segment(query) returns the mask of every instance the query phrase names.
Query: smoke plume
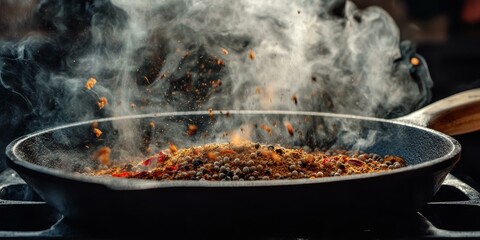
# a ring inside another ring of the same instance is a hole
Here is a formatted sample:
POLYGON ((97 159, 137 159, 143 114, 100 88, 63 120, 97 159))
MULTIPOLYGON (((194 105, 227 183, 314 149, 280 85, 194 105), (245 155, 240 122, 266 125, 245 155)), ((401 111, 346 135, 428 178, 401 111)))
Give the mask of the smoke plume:
MULTIPOLYGON (((0 90, 5 102, 0 111, 3 146, 14 138, 31 131, 64 123, 103 117, 155 112, 230 109, 322 111, 391 118, 403 115, 420 107, 428 101, 428 90, 419 86, 429 86, 430 82, 420 83, 411 77, 408 60, 402 59, 398 29, 386 12, 374 6, 360 11, 352 2, 320 0, 314 1, 192 0, 133 1, 123 0, 103 1, 32 1, 22 4, 26 11, 4 17, 0 24, 6 28, 0 41, 0 90), (90 90, 84 86, 90 77, 98 81, 90 90), (104 96, 109 103, 100 109, 97 102, 104 96)), ((14 6, 17 1, 8 1, 2 4, 14 6)))

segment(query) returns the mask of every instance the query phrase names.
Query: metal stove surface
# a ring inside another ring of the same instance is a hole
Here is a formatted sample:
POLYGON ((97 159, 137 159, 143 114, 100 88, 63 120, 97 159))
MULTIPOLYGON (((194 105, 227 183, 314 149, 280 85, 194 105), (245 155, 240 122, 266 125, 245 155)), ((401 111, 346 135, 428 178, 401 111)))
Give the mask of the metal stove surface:
MULTIPOLYGON (((277 229, 273 231, 257 232, 251 232, 247 229, 241 229, 237 232, 222 232, 220 223, 212 223, 212 228, 202 232, 190 231, 188 225, 183 232, 171 232, 167 229, 162 229, 160 225, 155 231, 159 236, 170 237, 178 239, 186 238, 259 239, 320 239, 343 238, 390 239, 457 238, 480 238, 480 193, 472 187, 452 175, 449 175, 434 199, 425 206, 421 211, 406 218, 398 219, 393 215, 391 223, 387 223, 385 227, 350 231, 349 227, 355 224, 346 220, 345 225, 335 229, 304 232, 293 232, 283 229, 277 229)), ((0 174, 0 238, 96 238, 100 239, 126 237, 140 237, 151 232, 140 229, 129 231, 122 229, 109 230, 87 229, 72 225, 65 219, 46 204, 14 171, 8 169, 0 174)), ((140 221, 149 221, 147 218, 140 221)))

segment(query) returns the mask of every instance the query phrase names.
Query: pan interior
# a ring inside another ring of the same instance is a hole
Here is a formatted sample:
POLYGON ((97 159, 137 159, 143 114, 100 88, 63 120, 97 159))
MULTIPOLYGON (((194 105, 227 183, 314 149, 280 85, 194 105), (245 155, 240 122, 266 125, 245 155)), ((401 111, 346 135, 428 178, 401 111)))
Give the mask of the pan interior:
POLYGON ((154 152, 167 148, 172 143, 179 147, 186 147, 215 142, 227 142, 237 137, 260 143, 295 147, 326 148, 338 148, 376 153, 382 155, 394 155, 403 157, 410 166, 458 153, 460 147, 449 137, 430 130, 386 120, 319 113, 291 112, 269 112, 223 111, 225 112, 211 112, 167 113, 104 119, 68 125, 32 134, 18 140, 7 147, 7 153, 13 161, 27 162, 39 166, 69 172, 81 172, 87 167, 97 169, 100 164, 93 158, 101 147, 110 147, 112 161, 122 162, 132 159, 142 159, 154 152), (293 136, 287 131, 285 125, 288 121, 295 129, 293 136), (100 129, 103 134, 98 138, 93 132, 93 127, 100 129), (193 135, 188 130, 194 124, 197 129, 193 135), (152 151, 146 152, 147 147, 152 151))

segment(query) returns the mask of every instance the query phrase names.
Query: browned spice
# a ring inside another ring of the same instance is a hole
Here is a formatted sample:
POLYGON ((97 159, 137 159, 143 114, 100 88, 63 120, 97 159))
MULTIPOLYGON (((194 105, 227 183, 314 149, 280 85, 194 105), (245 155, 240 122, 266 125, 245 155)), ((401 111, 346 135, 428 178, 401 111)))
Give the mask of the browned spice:
POLYGON ((214 116, 213 109, 211 108, 208 109, 209 115, 209 116, 212 120, 214 116))
POLYGON ((173 153, 177 152, 178 149, 177 148, 173 143, 170 143, 169 146, 170 151, 173 153))
MULTIPOLYGON (((245 141, 240 144, 222 143, 216 143, 180 149, 172 149, 172 143, 169 150, 162 151, 138 163, 132 163, 87 173, 93 175, 105 175, 117 177, 162 180, 205 180, 214 181, 247 180, 290 179, 311 179, 332 176, 340 176, 388 171, 407 166, 402 158, 395 156, 381 156, 374 154, 351 152, 344 150, 313 150, 298 148, 286 148, 278 145, 274 146, 245 141)), ((100 156, 111 152, 107 149, 100 156)))
POLYGON ((107 104, 108 106, 108 100, 104 97, 100 97, 98 102, 97 103, 97 104, 99 108, 99 109, 103 109, 107 104))
POLYGON ((287 121, 285 122, 284 123, 284 124, 290 136, 293 136, 294 134, 294 129, 291 123, 287 121))
POLYGON ((101 147, 100 149, 96 151, 94 155, 94 159, 95 159, 100 162, 100 163, 105 165, 108 164, 109 164, 110 160, 111 149, 108 147, 101 147))
POLYGON ((227 49, 223 48, 221 50, 224 55, 228 55, 228 53, 229 53, 227 49))
POLYGON ((272 130, 268 125, 264 124, 260 126, 264 131, 270 134, 271 134, 272 130))
POLYGON ((291 99, 294 103, 296 106, 298 104, 298 100, 296 96, 297 95, 293 95, 291 98, 291 99))
POLYGON ((192 136, 193 135, 197 132, 198 128, 196 125, 192 124, 188 124, 188 129, 187 131, 188 135, 192 136))
POLYGON ((96 137, 100 137, 102 135, 102 131, 101 130, 97 128, 93 128, 93 133, 94 133, 96 137))
POLYGON ((418 58, 414 57, 413 56, 410 60, 410 63, 414 66, 418 66, 420 64, 420 60, 418 58))
POLYGON ((248 55, 249 55, 249 59, 253 61, 255 58, 255 54, 253 50, 249 50, 248 55))
POLYGON ((98 81, 94 78, 92 77, 88 79, 85 85, 85 87, 89 90, 91 90, 93 87, 97 82, 98 81))

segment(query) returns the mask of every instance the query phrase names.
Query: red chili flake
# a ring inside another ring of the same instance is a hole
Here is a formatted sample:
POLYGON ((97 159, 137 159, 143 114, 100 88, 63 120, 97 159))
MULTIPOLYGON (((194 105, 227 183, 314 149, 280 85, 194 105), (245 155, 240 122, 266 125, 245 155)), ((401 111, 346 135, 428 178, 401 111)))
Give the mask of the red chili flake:
POLYGON ((151 164, 151 163, 154 159, 154 157, 151 157, 145 160, 141 163, 143 166, 147 166, 151 164))
POLYGON ((301 147, 298 152, 300 153, 298 154, 303 154, 303 149, 301 147))
POLYGON ((348 163, 355 166, 360 167, 363 165, 363 162, 355 159, 352 159, 348 160, 348 163))
POLYGON ((164 173, 165 172, 158 169, 156 169, 152 171, 151 174, 154 180, 155 179, 159 179, 163 177, 164 173))
POLYGON ((177 167, 173 165, 169 165, 171 166, 166 166, 165 169, 167 171, 173 171, 177 170, 177 167))
POLYGON ((147 171, 143 171, 141 172, 140 172, 136 174, 133 175, 134 178, 142 178, 148 175, 148 172, 147 171))
POLYGON ((132 172, 123 172, 119 173, 115 173, 110 175, 114 177, 118 177, 125 178, 130 176, 134 173, 132 172))
POLYGON ((160 151, 159 154, 157 161, 157 162, 161 163, 159 162, 164 162, 166 158, 166 154, 162 151, 160 151))

